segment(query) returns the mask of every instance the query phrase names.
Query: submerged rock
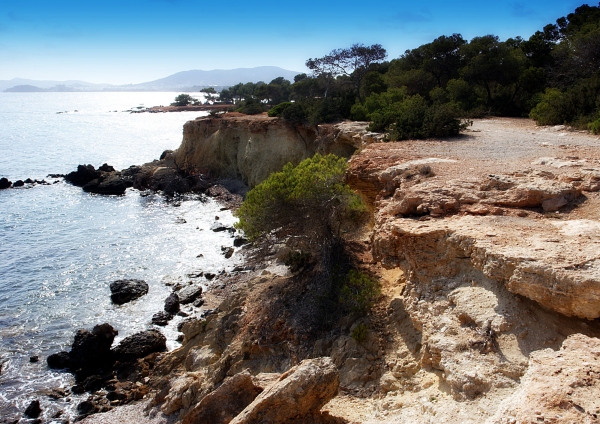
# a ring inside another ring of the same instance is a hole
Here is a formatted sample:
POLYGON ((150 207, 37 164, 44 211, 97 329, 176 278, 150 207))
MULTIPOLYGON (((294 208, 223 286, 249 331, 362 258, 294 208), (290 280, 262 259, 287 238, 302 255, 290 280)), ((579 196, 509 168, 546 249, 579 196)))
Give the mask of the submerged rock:
POLYGON ((120 305, 136 299, 148 293, 149 287, 145 281, 136 279, 126 279, 124 280, 117 280, 110 284, 111 296, 112 302, 120 305))

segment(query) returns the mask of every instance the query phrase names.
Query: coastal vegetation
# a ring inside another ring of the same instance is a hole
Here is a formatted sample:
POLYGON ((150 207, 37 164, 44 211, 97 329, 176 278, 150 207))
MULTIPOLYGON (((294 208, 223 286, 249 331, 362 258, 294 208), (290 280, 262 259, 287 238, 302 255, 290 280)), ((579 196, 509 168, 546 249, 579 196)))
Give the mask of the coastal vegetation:
POLYGON ((366 208, 359 197, 342 181, 347 165, 345 159, 331 154, 325 156, 317 154, 294 166, 290 163, 284 166, 283 170, 272 174, 264 181, 249 191, 242 205, 235 213, 239 219, 237 225, 251 241, 265 242, 274 237, 279 240, 287 239, 290 247, 309 253, 319 252, 322 247, 335 243, 345 225, 357 220, 366 212, 366 208))
POLYGON ((386 62, 387 52, 379 43, 369 46, 356 44, 348 48, 336 49, 324 57, 307 59, 306 65, 312 74, 298 74, 292 82, 278 77, 269 83, 241 83, 220 92, 221 101, 235 103, 242 113, 260 113, 270 108, 268 115, 311 125, 345 119, 371 121, 370 130, 387 132, 389 140, 453 136, 466 126, 471 118, 487 116, 530 117, 541 125, 565 124, 599 133, 600 126, 600 6, 581 5, 573 12, 536 32, 527 39, 517 36, 503 41, 491 34, 475 37, 469 41, 460 34, 443 35, 428 43, 407 51, 398 58, 386 62))

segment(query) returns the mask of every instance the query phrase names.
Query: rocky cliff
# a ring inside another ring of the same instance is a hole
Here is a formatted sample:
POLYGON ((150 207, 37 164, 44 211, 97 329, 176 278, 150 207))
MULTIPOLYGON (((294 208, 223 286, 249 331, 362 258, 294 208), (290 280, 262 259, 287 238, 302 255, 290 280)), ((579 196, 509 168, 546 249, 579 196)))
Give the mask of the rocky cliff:
POLYGON ((317 272, 292 273, 281 261, 284 245, 273 246, 254 269, 217 277, 205 300, 211 314, 190 318, 182 327, 183 345, 159 360, 149 383, 155 390, 147 406, 155 416, 187 422, 201 419, 219 422, 352 423, 474 423, 600 422, 598 380, 600 373, 600 139, 561 128, 536 128, 530 121, 517 119, 477 120, 464 136, 455 139, 382 143, 366 132, 364 124, 349 123, 315 129, 294 129, 273 119, 233 117, 227 120, 208 118, 187 123, 185 141, 175 155, 177 164, 191 171, 206 169, 255 184, 283 162, 286 151, 275 146, 279 136, 297 161, 315 151, 357 152, 351 157, 346 181, 370 203, 373 211, 372 225, 345 235, 346 253, 358 268, 379 279, 383 293, 368 317, 345 316, 326 325, 319 301, 324 296, 317 272), (359 325, 364 335, 356 338, 359 325))
POLYGON ((253 116, 231 113, 216 117, 199 118, 184 125, 182 145, 174 152, 175 165, 188 173, 210 173, 215 176, 242 180, 247 186, 252 187, 264 180, 273 172, 280 171, 287 162, 296 164, 318 152, 324 154, 333 153, 347 158, 367 140, 365 127, 349 123, 311 127, 291 124, 277 118, 270 118, 265 115, 257 115, 253 116))

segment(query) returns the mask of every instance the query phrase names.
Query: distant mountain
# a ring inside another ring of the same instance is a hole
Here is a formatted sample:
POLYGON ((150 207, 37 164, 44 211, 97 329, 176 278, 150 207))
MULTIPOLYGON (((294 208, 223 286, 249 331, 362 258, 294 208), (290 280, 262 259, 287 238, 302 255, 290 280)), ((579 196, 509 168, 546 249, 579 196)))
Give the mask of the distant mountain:
POLYGON ((267 83, 278 77, 283 77, 288 80, 293 81, 294 76, 300 73, 273 66, 264 66, 252 68, 240 68, 228 70, 193 70, 180 72, 157 80, 136 84, 121 85, 97 84, 74 80, 66 81, 40 81, 17 78, 10 80, 0 80, 0 91, 122 91, 197 91, 203 87, 225 87, 242 83, 263 81, 267 83))
POLYGON ((180 90, 194 87, 223 86, 231 86, 241 82, 243 83, 263 81, 267 83, 278 77, 283 77, 288 80, 293 81, 294 76, 300 73, 272 66, 263 66, 252 68, 240 68, 228 70, 222 70, 220 69, 207 71, 201 70, 193 70, 180 72, 161 79, 144 83, 131 85, 132 87, 139 88, 144 88, 153 90, 162 89, 175 89, 180 90))
MULTIPOLYGON (((66 87, 75 91, 96 91, 112 86, 108 84, 95 84, 77 80, 58 81, 48 80, 35 80, 19 78, 15 78, 10 80, 0 80, 0 91, 4 91, 11 88, 19 86, 33 86, 42 89, 53 91, 61 91, 61 88, 66 87)), ((19 90, 10 90, 13 91, 21 91, 19 90)))

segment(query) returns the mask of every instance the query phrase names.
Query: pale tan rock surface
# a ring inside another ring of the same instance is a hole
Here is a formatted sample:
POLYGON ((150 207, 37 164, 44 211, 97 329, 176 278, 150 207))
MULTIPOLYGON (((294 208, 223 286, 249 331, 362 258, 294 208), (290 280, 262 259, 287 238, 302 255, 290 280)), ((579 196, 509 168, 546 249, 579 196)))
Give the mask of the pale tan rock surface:
POLYGON ((175 163, 179 169, 189 172, 208 172, 224 177, 241 179, 247 186, 252 187, 264 180, 272 173, 280 171, 287 162, 296 164, 318 152, 324 154, 333 153, 347 158, 360 146, 373 140, 375 135, 365 132, 366 124, 346 123, 313 127, 293 125, 278 118, 271 118, 263 114, 253 116, 231 113, 220 117, 204 117, 188 122, 184 125, 182 145, 174 152, 175 163))
POLYGON ((528 369, 522 380, 518 390, 502 402, 494 416, 487 420, 487 424, 499 424, 553 422, 567 423, 600 423, 600 340, 577 334, 566 339, 560 350, 544 349, 531 354, 528 369))
POLYGON ((331 399, 337 394, 339 383, 339 376, 338 371, 330 358, 306 359, 282 375, 279 380, 264 391, 233 420, 231 424, 286 423, 286 421, 312 415, 316 413, 331 399))

